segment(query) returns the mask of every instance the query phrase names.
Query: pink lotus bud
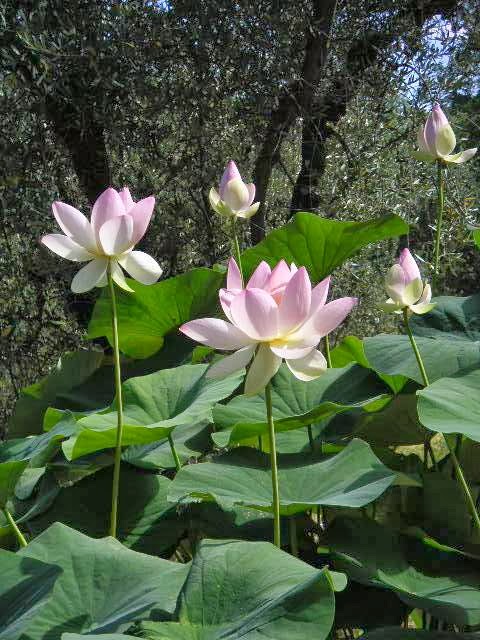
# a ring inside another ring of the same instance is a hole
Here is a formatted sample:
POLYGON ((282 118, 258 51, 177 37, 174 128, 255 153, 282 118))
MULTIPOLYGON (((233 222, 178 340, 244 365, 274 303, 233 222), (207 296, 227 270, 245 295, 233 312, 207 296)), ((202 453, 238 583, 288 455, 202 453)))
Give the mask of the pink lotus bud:
POLYGON ((407 309, 409 314, 413 313, 420 314, 428 313, 436 304, 431 302, 431 290, 430 285, 422 281, 418 265, 408 249, 403 249, 400 255, 398 262, 391 267, 386 276, 385 281, 385 285, 389 299, 379 307, 386 312, 402 313, 404 309, 407 309))
POLYGON ((239 217, 247 219, 256 213, 261 203, 252 204, 255 197, 255 185, 244 183, 234 161, 230 160, 228 163, 220 182, 218 193, 213 187, 210 191, 209 196, 210 203, 213 209, 221 215, 228 217, 239 217))
POLYGON ((456 138, 447 118, 444 113, 439 104, 435 103, 429 116, 424 126, 419 129, 417 137, 417 141, 419 148, 419 152, 414 153, 417 159, 432 162, 439 160, 443 162, 457 164, 463 163, 476 154, 476 148, 469 149, 465 151, 451 155, 456 145, 456 138))

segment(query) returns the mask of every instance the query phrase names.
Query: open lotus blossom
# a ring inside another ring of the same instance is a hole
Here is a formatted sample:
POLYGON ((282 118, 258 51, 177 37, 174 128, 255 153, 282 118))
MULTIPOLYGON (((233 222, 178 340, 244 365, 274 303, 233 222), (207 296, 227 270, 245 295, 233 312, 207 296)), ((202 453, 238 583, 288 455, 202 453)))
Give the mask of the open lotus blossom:
POLYGON ((408 309, 409 313, 424 314, 428 312, 435 307, 436 303, 431 303, 432 294, 430 285, 422 281, 418 265, 408 249, 404 249, 401 253, 398 262, 390 268, 385 279, 385 285, 387 292, 390 297, 386 302, 380 305, 383 310, 388 312, 403 313, 404 309, 408 309))
POLYGON ((248 219, 256 213, 260 205, 259 202, 252 204, 255 197, 255 185, 244 183, 234 161, 229 161, 220 182, 218 191, 212 187, 209 194, 209 200, 213 209, 222 216, 248 219))
POLYGON ((327 364, 323 354, 316 348, 321 338, 329 333, 341 323, 357 302, 356 298, 347 297, 338 299, 326 304, 330 278, 325 279, 312 289, 306 267, 289 266, 282 260, 272 271, 266 262, 261 262, 243 289, 238 266, 232 257, 229 264, 226 288, 219 291, 220 301, 228 321, 216 318, 206 318, 190 321, 180 327, 180 331, 194 340, 216 349, 235 352, 211 366, 207 375, 216 378, 223 377, 243 368, 253 359, 245 381, 245 393, 251 395, 261 392, 278 370, 283 358, 295 377, 304 381, 316 379, 325 371, 327 364))
POLYGON ((90 221, 77 209, 67 204, 57 201, 52 204, 53 213, 64 234, 47 234, 41 238, 41 242, 55 253, 67 259, 78 262, 88 262, 74 277, 71 286, 73 292, 80 293, 88 291, 96 286, 101 287, 107 284, 107 270, 109 269, 113 279, 119 286, 128 291, 132 291, 125 279, 122 268, 134 279, 144 284, 154 284, 163 272, 157 262, 149 255, 141 251, 134 251, 133 248, 143 237, 149 224, 154 208, 155 200, 152 195, 135 203, 127 187, 118 192, 112 188, 108 188, 98 197, 93 206, 90 221))
POLYGON ((414 154, 417 159, 432 162, 439 160, 446 163, 460 164, 465 162, 476 154, 478 148, 473 148, 451 155, 456 145, 456 138, 453 130, 439 104, 435 103, 432 110, 424 126, 419 128, 417 139, 419 151, 414 154))

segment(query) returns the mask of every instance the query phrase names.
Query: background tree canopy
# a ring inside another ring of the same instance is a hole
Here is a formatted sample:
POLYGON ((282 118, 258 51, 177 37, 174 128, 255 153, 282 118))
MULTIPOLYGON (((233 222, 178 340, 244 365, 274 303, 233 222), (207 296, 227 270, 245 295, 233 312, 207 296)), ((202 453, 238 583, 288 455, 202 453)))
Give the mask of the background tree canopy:
MULTIPOLYGON (((206 1, 178 0, 70 0, 5 1, 1 3, 1 136, 0 199, 2 222, 0 241, 1 413, 6 418, 20 389, 47 371, 65 350, 78 344, 84 332, 95 295, 72 296, 69 288, 73 268, 38 246, 37 238, 52 228, 50 203, 57 198, 84 210, 107 185, 129 185, 135 198, 156 195, 156 214, 143 248, 159 259, 167 277, 193 267, 223 262, 229 252, 228 237, 208 203, 208 189, 217 182, 228 159, 234 158, 246 178, 256 183, 261 209, 245 230, 244 245, 254 244, 271 228, 286 221, 297 211, 312 211, 328 218, 362 220, 388 213, 398 213, 412 225, 410 237, 401 240, 423 261, 431 258, 431 234, 419 231, 434 221, 433 167, 412 160, 416 129, 435 100, 440 100, 454 128, 461 148, 476 146, 480 137, 479 93, 480 13, 477 0, 298 0, 294 4, 277 0, 206 1)), ((459 295, 476 292, 479 262, 468 239, 468 222, 478 222, 477 197, 480 174, 478 156, 460 171, 449 171, 441 288, 445 294, 454 286, 459 295)), ((342 332, 372 333, 377 314, 373 306, 383 298, 381 279, 398 245, 391 240, 391 254, 371 248, 336 274, 334 294, 359 295, 363 303, 342 332)))

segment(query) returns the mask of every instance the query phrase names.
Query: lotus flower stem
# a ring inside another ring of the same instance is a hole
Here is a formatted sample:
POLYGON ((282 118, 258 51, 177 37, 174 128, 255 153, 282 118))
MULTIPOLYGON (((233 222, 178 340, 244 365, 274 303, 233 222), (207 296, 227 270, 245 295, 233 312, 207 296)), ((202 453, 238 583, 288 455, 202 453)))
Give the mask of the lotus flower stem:
POLYGON ((437 214, 436 227, 435 242, 434 265, 434 278, 433 276, 434 283, 438 277, 439 269, 440 253, 441 233, 443 220, 444 204, 444 191, 445 187, 444 180, 444 175, 441 160, 437 160, 437 191, 438 195, 437 206, 437 214))
POLYGON ((327 363, 327 368, 332 368, 332 365, 330 347, 329 337, 327 334, 325 337, 325 355, 327 363))
POLYGON ((267 420, 269 428, 269 443, 271 467, 272 490, 274 521, 274 543, 277 547, 281 548, 280 514, 280 503, 276 448, 275 435, 275 430, 272 409, 271 386, 269 382, 265 389, 265 399, 267 416, 267 420))
MULTIPOLYGON (((465 496, 466 502, 476 527, 480 534, 480 517, 477 511, 473 497, 467 482, 462 468, 455 451, 455 448, 451 446, 445 434, 443 434, 444 439, 450 454, 457 477, 465 496)), ((429 386, 429 381, 422 358, 409 324, 408 315, 408 311, 406 308, 403 313, 405 328, 409 337, 422 377, 425 386, 429 386)))
POLYGON ((244 281, 242 265, 240 247, 237 234, 237 221, 235 217, 232 220, 232 247, 235 257, 240 273, 242 290, 244 286, 244 281))
POLYGON ((17 539, 21 547, 27 547, 27 542, 25 538, 15 522, 15 521, 8 509, 5 506, 3 510, 6 518, 10 526, 14 532, 17 539))
POLYGON ((316 451, 315 450, 315 447, 313 435, 312 426, 311 424, 307 426, 307 428, 309 443, 312 452, 316 451))
POLYGON ((175 446, 173 438, 171 433, 169 433, 168 436, 168 440, 170 445, 171 451, 175 464, 176 470, 179 471, 181 467, 181 463, 177 452, 175 446))
POLYGON ((117 427, 113 477, 110 527, 110 535, 115 538, 117 534, 117 520, 120 472, 122 448, 123 422, 123 411, 120 358, 118 328, 118 322, 115 289, 111 271, 109 267, 108 272, 108 282, 111 300, 112 318, 112 324, 115 378, 115 384, 117 411, 117 427))

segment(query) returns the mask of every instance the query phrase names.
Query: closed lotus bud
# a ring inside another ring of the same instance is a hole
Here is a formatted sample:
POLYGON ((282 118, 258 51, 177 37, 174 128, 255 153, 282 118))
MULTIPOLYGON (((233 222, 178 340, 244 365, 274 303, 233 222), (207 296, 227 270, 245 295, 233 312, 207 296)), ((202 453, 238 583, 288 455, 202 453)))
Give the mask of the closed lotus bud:
POLYGON ((401 253, 398 262, 391 267, 388 272, 385 279, 385 285, 389 298, 386 302, 380 305, 381 309, 387 312, 402 313, 406 308, 410 314, 413 313, 422 315, 430 311, 436 304, 431 302, 432 293, 430 285, 422 280, 418 265, 408 249, 404 249, 401 253))
POLYGON ((255 197, 255 185, 244 183, 236 165, 234 161, 229 161, 220 182, 218 191, 212 187, 209 194, 210 203, 213 209, 222 216, 231 217, 237 217, 247 219, 254 215, 258 210, 260 203, 252 204, 255 197))
POLYGON ((438 103, 435 103, 431 113, 428 117, 425 125, 420 127, 417 137, 417 142, 420 150, 414 154, 417 159, 429 162, 440 161, 453 164, 462 164, 475 155, 477 148, 472 148, 452 155, 452 153, 456 145, 456 138, 453 130, 446 116, 438 103))

